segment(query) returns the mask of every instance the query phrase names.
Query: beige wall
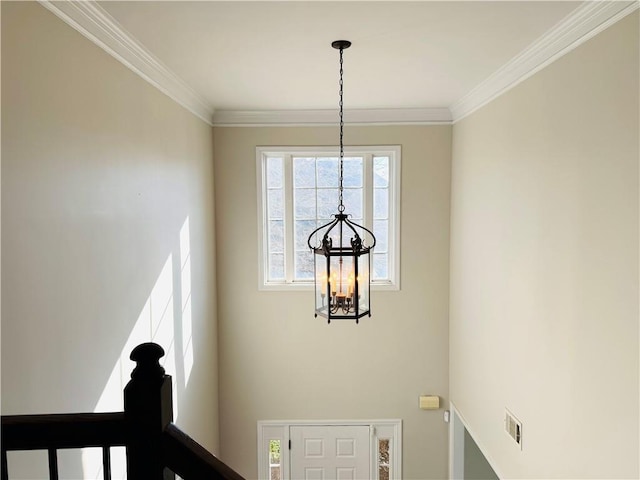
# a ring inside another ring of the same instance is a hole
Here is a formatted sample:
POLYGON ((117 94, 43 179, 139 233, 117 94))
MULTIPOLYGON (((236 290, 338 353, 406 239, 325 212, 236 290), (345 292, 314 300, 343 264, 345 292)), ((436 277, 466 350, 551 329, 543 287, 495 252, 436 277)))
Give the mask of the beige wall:
POLYGON ((257 477, 256 426, 257 420, 286 419, 358 419, 401 418, 404 423, 404 479, 445 478, 447 461, 447 430, 440 411, 419 411, 418 396, 427 392, 448 398, 448 275, 450 156, 451 127, 345 127, 346 145, 402 145, 401 268, 402 291, 372 293, 373 317, 363 319, 359 325, 314 319, 313 292, 258 291, 257 203, 255 146, 260 145, 336 145, 338 138, 337 128, 215 128, 216 214, 219 316, 221 450, 223 458, 249 478, 257 477))
MULTIPOLYGON (((193 116, 35 2, 2 2, 2 414, 111 410, 121 408, 121 388, 132 368, 127 354, 134 343, 155 338, 168 352, 167 372, 173 375, 178 395, 177 423, 203 444, 216 451, 218 443, 217 374, 214 255, 212 128, 193 116), (195 357, 191 370, 189 356, 195 357)), ((77 456, 63 459, 61 467, 69 478, 80 478, 83 466, 77 456)), ((33 472, 23 474, 27 478, 45 478, 33 472)))
POLYGON ((638 259, 639 63, 638 14, 634 13, 453 127, 450 356, 451 398, 476 436, 476 440, 501 478, 638 478, 638 437, 638 259), (503 431, 503 414, 506 406, 523 422, 523 450, 519 451, 503 431))
MULTIPOLYGON (((2 410, 3 414, 121 409, 121 389, 130 372, 129 350, 136 342, 156 339, 168 350, 166 367, 177 383, 177 423, 249 478, 256 478, 256 421, 267 419, 401 418, 404 423, 404 479, 445 478, 447 431, 440 412, 419 411, 416 404, 421 393, 451 396, 500 476, 515 478, 638 478, 638 14, 627 18, 455 126, 451 127, 346 127, 347 144, 402 144, 402 291, 373 293, 373 316, 357 325, 313 319, 312 292, 258 292, 255 145, 334 145, 338 136, 335 128, 215 128, 212 142, 211 128, 171 101, 37 4, 2 2, 2 410), (501 429, 505 406, 524 422, 524 449, 518 452, 501 429), (449 325, 449 207, 451 184, 451 320, 449 325), (214 278, 216 237, 218 286, 214 278), (218 445, 218 401, 220 405, 220 449, 218 445)), ((72 478, 92 472, 87 458, 72 455, 61 458, 61 468, 72 478)), ((22 473, 24 478, 42 475, 37 466, 22 473)), ((24 469, 24 457, 13 463, 24 469)))

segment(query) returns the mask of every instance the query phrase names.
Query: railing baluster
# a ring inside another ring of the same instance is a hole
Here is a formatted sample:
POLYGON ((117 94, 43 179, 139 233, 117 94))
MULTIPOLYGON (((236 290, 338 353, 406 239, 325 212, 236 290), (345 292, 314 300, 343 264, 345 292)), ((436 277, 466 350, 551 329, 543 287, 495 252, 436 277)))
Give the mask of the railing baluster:
POLYGON ((111 472, 110 447, 108 446, 103 446, 103 479, 106 480, 111 480, 111 472))
POLYGON ((48 450, 49 468, 49 476, 50 480, 58 480, 58 470, 57 451, 54 447, 48 450))

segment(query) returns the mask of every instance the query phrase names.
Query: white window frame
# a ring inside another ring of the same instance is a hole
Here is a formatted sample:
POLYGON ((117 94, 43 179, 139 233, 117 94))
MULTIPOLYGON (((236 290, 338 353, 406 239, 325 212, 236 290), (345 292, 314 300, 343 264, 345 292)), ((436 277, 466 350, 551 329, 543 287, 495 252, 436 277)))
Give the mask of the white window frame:
MULTIPOLYGON (((293 207, 292 193, 293 189, 291 158, 298 155, 323 156, 338 156, 338 146, 257 146, 256 151, 257 205, 259 272, 257 289, 282 291, 289 290, 312 290, 314 286, 313 281, 293 281, 293 266, 291 261, 293 238, 292 217, 285 218, 285 281, 267 281, 268 263, 267 243, 265 239, 267 214, 265 197, 266 193, 266 176, 265 161, 268 156, 282 156, 285 162, 284 174, 285 214, 292 215, 293 207)), ((390 146, 344 146, 344 157, 359 156, 364 157, 364 192, 373 190, 372 156, 389 156, 389 210, 390 214, 389 229, 389 281, 371 281, 371 290, 400 290, 400 237, 401 145, 390 146)), ((365 199, 364 206, 364 226, 372 225, 373 212, 370 205, 365 199)))
POLYGON ((371 434, 370 439, 371 464, 372 480, 378 480, 379 467, 378 458, 378 440, 383 439, 390 439, 390 451, 389 458, 390 462, 389 475, 389 480, 402 480, 402 419, 385 419, 365 420, 281 420, 258 421, 257 430, 258 480, 270 480, 269 461, 269 440, 280 440, 280 450, 281 480, 290 480, 290 451, 288 447, 290 436, 290 426, 369 426, 371 434))

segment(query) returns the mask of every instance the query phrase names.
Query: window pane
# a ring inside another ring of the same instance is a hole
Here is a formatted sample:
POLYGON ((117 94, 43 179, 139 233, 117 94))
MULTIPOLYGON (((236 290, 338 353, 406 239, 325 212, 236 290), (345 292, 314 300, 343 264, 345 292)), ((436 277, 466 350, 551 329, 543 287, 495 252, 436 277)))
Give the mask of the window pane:
POLYGON ((310 250, 304 250, 306 251, 296 252, 295 259, 295 272, 294 276, 296 280, 313 280, 314 276, 314 256, 310 250))
MULTIPOLYGON (((342 247, 350 247, 350 243, 351 239, 354 235, 352 230, 347 227, 343 230, 342 247)), ((333 246, 336 247, 340 245, 340 241, 339 234, 340 236, 339 228, 335 227, 331 232, 330 237, 332 241, 333 246)), ((364 234, 362 229, 356 229, 358 234, 362 239, 364 234)), ((350 219, 350 220, 356 223, 362 223, 362 221, 358 219, 350 219)), ((367 239, 369 238, 367 235, 367 239)))
POLYGON ((317 228, 315 220, 296 220, 294 229, 295 245, 295 250, 303 250, 307 249, 311 253, 309 249, 307 240, 310 234, 317 228))
POLYGON ((267 167, 267 188, 282 188, 283 182, 283 159, 280 157, 270 157, 266 159, 267 167))
POLYGON ((270 480, 281 480, 281 468, 279 464, 278 466, 274 466, 270 467, 270 480))
POLYGON ((379 480, 389 480, 389 467, 387 466, 380 466, 379 469, 379 480))
POLYGON ((294 189, 294 218, 299 219, 316 219, 316 189, 294 189))
POLYGON ((389 480, 390 458, 389 452, 390 448, 390 443, 389 439, 380 439, 378 443, 378 457, 379 473, 378 471, 379 480, 389 480))
MULTIPOLYGON (((320 246, 322 239, 322 235, 324 235, 324 229, 314 235, 314 240, 312 241, 312 245, 316 246, 320 246)), ((319 219, 315 221, 315 225, 314 230, 329 223, 330 220, 326 219, 319 219)), ((306 243, 306 238, 305 241, 306 243)))
POLYGON ((389 187, 389 157, 384 157, 376 156, 373 160, 373 167, 374 187, 389 187))
POLYGON ((360 157, 345 157, 343 165, 343 176, 344 174, 343 183, 344 187, 362 187, 363 183, 363 159, 360 157))
POLYGON ((317 158, 317 187, 332 187, 337 188, 339 184, 339 165, 338 158, 317 158))
POLYGON ((277 439, 273 439, 269 441, 269 460, 270 464, 280 464, 280 459, 281 457, 280 452, 280 448, 281 442, 277 439))
POLYGON ((293 175, 294 187, 315 187, 315 158, 305 158, 295 157, 293 160, 293 175))
POLYGON ((269 222, 269 235, 268 248, 270 253, 280 253, 284 252, 284 222, 281 220, 274 220, 269 222))
POLYGON ((379 219, 384 219, 388 218, 389 212, 389 189, 375 188, 374 191, 374 218, 379 219))
POLYGON ((388 254, 378 254, 374 253, 372 256, 373 266, 373 271, 372 280, 384 280, 388 279, 388 254))
MULTIPOLYGON (((350 215, 349 218, 350 221, 359 225, 362 226, 364 222, 362 218, 358 218, 350 215)), ((368 234, 361 229, 356 229, 357 232, 360 237, 364 240, 365 236, 365 233, 367 239, 369 238, 368 234)), ((366 244, 368 245, 370 242, 367 241, 366 244)))
POLYGON ((389 463, 389 439, 380 439, 379 442, 379 463, 382 464, 388 465, 389 463))
POLYGON ((269 445, 269 460, 270 476, 270 480, 281 480, 281 444, 280 440, 270 440, 269 445))
POLYGON ((275 190, 268 190, 268 215, 269 219, 281 219, 284 217, 283 202, 283 190, 279 189, 275 190))
POLYGON ((375 251, 379 253, 384 253, 388 252, 388 221, 384 220, 375 220, 374 225, 373 231, 376 238, 376 244, 375 251))
POLYGON ((281 252, 277 254, 269 254, 269 280, 285 280, 284 265, 284 256, 281 252))
POLYGON ((318 219, 325 220, 325 223, 332 219, 337 212, 338 214, 339 196, 339 190, 337 189, 320 189, 317 191, 318 205, 318 219))
POLYGON ((348 189, 343 191, 343 200, 345 207, 345 213, 350 214, 354 220, 357 219, 361 219, 363 215, 363 208, 362 189, 348 189))
POLYGON ((349 244, 349 238, 351 237, 347 237, 343 235, 342 244, 340 241, 339 234, 339 230, 338 228, 334 228, 331 232, 329 236, 331 238, 333 247, 336 247, 341 245, 344 246, 349 244))

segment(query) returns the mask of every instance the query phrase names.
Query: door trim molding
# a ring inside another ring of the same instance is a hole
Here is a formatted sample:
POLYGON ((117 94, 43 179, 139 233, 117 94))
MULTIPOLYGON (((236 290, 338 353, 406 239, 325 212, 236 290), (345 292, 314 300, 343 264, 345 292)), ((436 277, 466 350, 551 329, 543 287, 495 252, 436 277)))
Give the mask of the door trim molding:
POLYGON ((372 476, 372 480, 378 480, 378 462, 377 439, 390 439, 391 443, 389 480, 402 480, 402 419, 363 419, 359 420, 347 419, 345 420, 267 420, 257 421, 258 480, 270 480, 268 451, 269 440, 281 440, 281 479, 286 480, 290 479, 289 465, 290 461, 288 445, 290 438, 290 426, 369 426, 371 433, 371 471, 376 473, 372 476))

